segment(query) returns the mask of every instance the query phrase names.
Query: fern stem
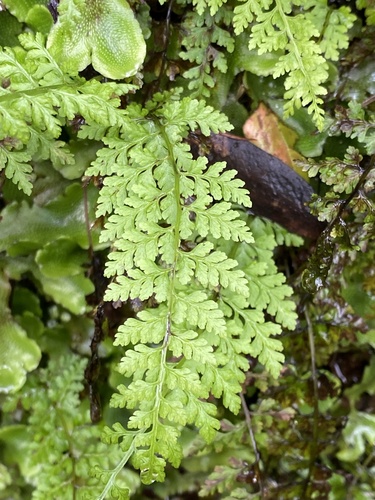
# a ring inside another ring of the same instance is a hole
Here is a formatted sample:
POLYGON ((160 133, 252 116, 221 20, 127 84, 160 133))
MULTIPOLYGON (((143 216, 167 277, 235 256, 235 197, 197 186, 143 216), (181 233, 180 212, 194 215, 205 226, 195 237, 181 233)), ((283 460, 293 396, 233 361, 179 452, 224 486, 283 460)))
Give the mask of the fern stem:
MULTIPOLYGON (((299 69, 302 73, 305 81, 308 86, 309 92, 309 96, 311 96, 311 102, 315 109, 314 114, 318 106, 316 101, 317 97, 316 90, 312 84, 311 79, 311 74, 306 69, 299 50, 294 37, 288 21, 288 17, 285 13, 281 4, 281 0, 275 0, 276 7, 283 22, 285 31, 288 38, 289 42, 294 49, 289 52, 294 54, 299 69)), ((321 129, 323 125, 318 123, 318 128, 321 129)))
POLYGON ((126 464, 135 451, 134 438, 131 445, 126 453, 116 467, 113 469, 109 479, 105 486, 105 488, 97 499, 98 500, 105 500, 107 495, 115 484, 115 481, 117 476, 126 464))
MULTIPOLYGON (((46 96, 48 91, 52 91, 61 89, 63 90, 67 88, 65 84, 52 85, 44 86, 38 86, 37 87, 35 83, 35 88, 22 90, 18 91, 9 92, 0 96, 0 102, 4 101, 9 102, 26 96, 31 97, 39 95, 46 96)), ((74 90, 78 89, 82 84, 70 84, 69 87, 74 90)), ((72 95, 71 91, 69 95, 72 95)))
MULTIPOLYGON (((174 261, 171 270, 171 285, 169 290, 168 305, 168 316, 169 328, 170 326, 170 316, 173 309, 174 297, 174 286, 178 256, 178 250, 180 246, 180 229, 182 213, 182 210, 180 202, 180 182, 179 173, 176 164, 176 160, 174 156, 173 147, 161 123, 159 127, 164 140, 167 147, 169 156, 174 168, 174 189, 176 208, 176 218, 174 230, 174 261)), ((163 344, 164 345, 168 339, 165 338, 163 344)))
POLYGON ((23 76, 25 76, 29 83, 33 86, 37 87, 38 83, 22 65, 23 64, 20 64, 16 58, 10 56, 8 52, 3 52, 2 56, 5 60, 7 58, 10 64, 14 65, 23 76))
POLYGON ((252 424, 250 412, 244 397, 243 393, 240 394, 242 408, 244 413, 246 424, 253 449, 255 458, 255 463, 254 465, 255 469, 260 490, 260 495, 263 500, 264 496, 264 490, 262 476, 260 468, 260 456, 254 434, 252 424))
MULTIPOLYGON (((298 48, 295 41, 292 31, 291 31, 287 17, 285 14, 282 6, 280 0, 275 0, 276 5, 276 9, 277 9, 281 19, 282 19, 284 25, 285 31, 290 42, 293 47, 292 53, 295 55, 298 65, 306 80, 309 81, 308 75, 306 71, 298 48)), ((314 94, 311 84, 309 86, 312 94, 314 94)))
MULTIPOLYGON (((182 212, 180 201, 180 181, 176 165, 176 160, 174 156, 173 147, 164 129, 163 124, 158 123, 158 127, 162 136, 168 151, 168 155, 171 162, 173 164, 175 177, 174 188, 176 208, 176 219, 174 227, 174 260, 172 264, 170 273, 169 292, 167 300, 167 309, 165 333, 161 349, 160 370, 156 387, 155 402, 155 407, 153 413, 153 429, 157 428, 163 394, 162 394, 166 372, 167 355, 168 351, 169 341, 171 334, 171 320, 174 307, 174 295, 176 274, 176 270, 178 255, 178 249, 180 245, 180 228, 182 212)), ((156 445, 157 432, 152 433, 153 438, 150 447, 150 453, 152 457, 156 453, 155 449, 156 445)))

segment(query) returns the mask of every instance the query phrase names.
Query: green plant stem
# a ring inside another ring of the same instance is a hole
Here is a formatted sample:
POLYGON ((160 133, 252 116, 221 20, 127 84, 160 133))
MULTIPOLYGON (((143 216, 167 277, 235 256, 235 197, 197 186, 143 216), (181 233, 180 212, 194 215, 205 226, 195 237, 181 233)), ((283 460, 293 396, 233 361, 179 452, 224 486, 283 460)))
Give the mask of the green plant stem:
MULTIPOLYGON (((307 73, 298 48, 295 42, 294 37, 289 25, 287 17, 285 13, 281 4, 280 0, 276 0, 276 9, 277 9, 281 19, 282 19, 289 42, 293 47, 293 52, 295 55, 299 68, 303 74, 305 80, 309 82, 310 79, 308 73, 307 73)), ((311 94, 314 95, 311 85, 309 85, 311 94)))
POLYGON ((115 484, 116 478, 117 476, 129 460, 134 453, 135 449, 134 438, 132 443, 128 450, 116 467, 113 469, 109 479, 105 486, 105 488, 97 499, 98 500, 106 500, 107 495, 115 484))
MULTIPOLYGON (((62 84, 43 86, 38 86, 34 88, 20 91, 16 91, 4 94, 0 96, 0 102, 8 102, 27 96, 31 97, 39 95, 45 95, 48 91, 52 91, 62 89, 62 90, 66 89, 66 83, 62 84)), ((82 83, 73 83, 69 84, 69 88, 74 90, 79 89, 82 85, 82 83)), ((73 95, 72 93, 68 95, 73 95)))
MULTIPOLYGON (((170 337, 172 333, 171 329, 172 315, 174 309, 176 270, 178 255, 178 249, 180 245, 180 239, 179 235, 182 212, 180 202, 180 185, 179 174, 176 167, 176 160, 173 153, 173 148, 166 133, 162 124, 159 124, 159 130, 167 146, 169 158, 174 166, 175 181, 174 185, 176 209, 176 220, 174 230, 174 261, 171 268, 170 275, 170 279, 169 294, 167 300, 167 312, 164 338, 161 348, 161 355, 159 376, 156 387, 155 403, 156 407, 153 412, 153 429, 158 428, 158 421, 163 394, 162 395, 166 372, 167 356, 170 337)), ((150 446, 150 454, 154 456, 155 452, 156 440, 157 433, 154 431, 152 442, 150 446)))

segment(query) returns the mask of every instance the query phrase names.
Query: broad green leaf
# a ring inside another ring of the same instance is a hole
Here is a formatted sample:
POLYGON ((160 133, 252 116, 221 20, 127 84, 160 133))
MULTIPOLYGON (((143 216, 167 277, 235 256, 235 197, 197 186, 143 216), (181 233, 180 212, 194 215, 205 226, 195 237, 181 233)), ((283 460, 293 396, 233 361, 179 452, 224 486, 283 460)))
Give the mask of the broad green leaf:
POLYGON ((19 44, 17 36, 21 33, 22 29, 21 23, 7 11, 2 11, 0 14, 0 46, 6 46, 11 47, 19 44))
POLYGON ((56 303, 61 305, 74 314, 79 315, 84 314, 87 309, 86 299, 85 296, 94 292, 94 284, 87 278, 82 275, 62 277, 63 278, 47 278, 36 273, 36 277, 39 278, 43 287, 45 294, 51 296, 56 303))
POLYGON ((357 462, 366 449, 366 447, 373 448, 375 441, 375 416, 364 412, 358 412, 353 410, 349 416, 348 422, 343 432, 343 435, 346 445, 337 455, 339 459, 348 462, 357 462))
POLYGON ((82 273, 82 264, 86 261, 88 256, 86 252, 79 248, 76 243, 69 239, 65 238, 60 238, 49 243, 36 253, 36 261, 43 275, 50 278, 57 278, 76 275, 82 273))
MULTIPOLYGON (((12 293, 12 311, 13 315, 21 315, 27 312, 28 314, 38 316, 36 317, 41 318, 43 313, 41 308, 40 301, 37 295, 27 288, 22 286, 17 285, 13 288, 12 293)), ((8 274, 9 272, 7 268, 8 274)))
MULTIPOLYGON (((84 219, 84 204, 82 187, 78 184, 72 184, 66 190, 64 194, 42 207, 35 204, 30 208, 26 202, 10 204, 3 212, 0 224, 0 251, 6 250, 10 255, 17 255, 27 253, 33 249, 39 249, 44 245, 60 237, 68 235, 70 239, 76 242, 79 247, 88 248, 88 240, 87 231, 84 219)), ((94 220, 93 208, 97 197, 96 188, 90 187, 87 192, 90 209, 89 220, 94 220)))
POLYGON ((0 325, 0 393, 10 393, 18 391, 25 384, 27 372, 34 370, 38 365, 41 358, 41 352, 37 343, 33 340, 28 338, 24 330, 16 323, 9 320, 0 325))
POLYGON ((22 473, 26 475, 29 471, 28 464, 29 460, 28 447, 29 444, 28 439, 28 425, 18 423, 13 425, 3 425, 0 429, 0 440, 3 451, 3 457, 5 457, 13 463, 17 463, 22 473))
POLYGON ((0 274, 0 316, 1 320, 0 329, 0 393, 10 393, 18 391, 25 384, 27 372, 33 370, 38 366, 41 356, 41 352, 37 343, 33 340, 28 338, 25 331, 16 323, 11 319, 8 304, 9 297, 11 292, 11 287, 7 276, 0 274))
POLYGON ((58 170, 65 179, 73 180, 81 178, 87 168, 95 158, 95 154, 101 146, 98 142, 85 140, 73 140, 69 142, 69 151, 74 155, 74 159, 70 162, 66 162, 62 165, 58 165, 58 170))
POLYGON ((29 13, 35 6, 42 5, 46 5, 48 2, 48 0, 3 0, 3 4, 8 8, 12 15, 13 15, 21 22, 26 22, 26 19, 29 13))
POLYGON ((139 69, 145 57, 146 47, 140 26, 126 0, 65 0, 61 0, 59 8, 59 16, 58 21, 51 31, 47 43, 47 47, 66 72, 76 73, 84 69, 91 63, 96 70, 104 76, 114 79, 122 79, 134 75, 139 69))
POLYGON ((51 29, 53 25, 53 19, 51 14, 46 6, 42 5, 36 5, 31 8, 26 17, 25 22, 36 32, 40 32, 44 34, 48 34, 51 29))

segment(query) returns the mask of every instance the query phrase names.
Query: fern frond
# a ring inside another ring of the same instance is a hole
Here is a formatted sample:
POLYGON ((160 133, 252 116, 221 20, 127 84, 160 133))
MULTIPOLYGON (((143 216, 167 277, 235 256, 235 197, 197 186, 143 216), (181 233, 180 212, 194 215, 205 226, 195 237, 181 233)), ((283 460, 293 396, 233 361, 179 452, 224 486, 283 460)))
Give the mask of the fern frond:
MULTIPOLYGON (((46 369, 40 369, 31 375, 23 390, 19 406, 29 413, 27 432, 24 437, 23 447, 27 456, 25 463, 25 476, 29 484, 33 486, 32 498, 39 500, 47 498, 56 498, 67 500, 76 495, 80 498, 98 498, 101 486, 92 476, 91 469, 100 457, 101 468, 111 467, 113 463, 120 460, 119 449, 113 449, 114 456, 110 458, 104 453, 105 445, 99 441, 100 428, 91 425, 87 407, 80 400, 79 394, 83 391, 83 379, 86 360, 75 355, 66 354, 50 361, 46 369)), ((126 472, 121 480, 126 480, 126 472)))
POLYGON ((139 109, 139 105, 131 105, 124 111, 123 122, 120 128, 121 140, 111 137, 111 131, 104 140, 107 147, 99 151, 97 159, 86 173, 107 176, 99 196, 98 214, 109 214, 101 238, 114 244, 104 274, 112 279, 105 296, 106 300, 124 302, 129 299, 154 300, 158 307, 144 309, 120 327, 114 344, 126 348, 117 370, 132 381, 126 386, 121 384, 111 400, 112 406, 134 410, 127 427, 120 431, 107 429, 105 439, 116 442, 132 440, 134 451, 129 458, 135 467, 140 469, 142 482, 163 481, 166 462, 178 467, 182 456, 179 440, 182 426, 194 424, 208 442, 214 437, 219 426, 214 405, 206 401, 209 395, 222 399, 224 406, 235 414, 242 408, 239 395, 248 365, 244 353, 256 355, 275 377, 279 373, 283 359, 281 342, 270 336, 281 333, 280 325, 264 321, 263 309, 276 316, 276 321, 291 327, 295 319, 293 302, 284 299, 292 293, 272 264, 272 250, 276 244, 272 227, 264 248, 257 248, 248 225, 233 208, 233 202, 251 206, 242 182, 234 177, 234 171, 224 171, 224 162, 208 165, 206 158, 193 159, 187 144, 183 142, 190 130, 200 129, 205 135, 230 129, 227 119, 203 102, 188 98, 177 100, 157 95, 155 99, 147 103, 147 111, 139 109), (269 280, 268 295, 257 300, 250 270, 256 251, 264 254, 264 264, 269 280), (252 253, 238 255, 243 260, 240 271, 234 247, 239 249, 253 248, 252 253))
POLYGON ((202 97, 209 98, 217 82, 217 74, 226 74, 228 71, 228 55, 234 51, 234 40, 226 28, 229 27, 232 15, 231 10, 227 9, 217 10, 224 2, 220 0, 211 3, 210 10, 210 14, 204 14, 207 5, 206 0, 197 0, 196 12, 189 13, 184 20, 182 27, 184 36, 182 40, 182 45, 185 49, 178 54, 182 59, 190 62, 193 65, 183 73, 184 78, 189 80, 188 88, 191 92, 193 97, 202 97))
POLYGON ((304 13, 293 14, 293 3, 298 8, 302 5, 300 1, 278 0, 272 2, 268 0, 261 0, 255 1, 249 0, 236 6, 234 10, 233 24, 236 35, 240 34, 252 23, 249 44, 249 49, 257 49, 259 54, 283 51, 277 62, 270 70, 270 74, 275 78, 285 75, 285 92, 284 97, 286 101, 284 108, 286 118, 293 114, 295 109, 306 107, 318 128, 322 129, 324 122, 323 102, 322 98, 327 92, 323 85, 328 78, 328 67, 326 59, 337 60, 341 49, 345 49, 349 44, 348 32, 354 23, 355 17, 346 6, 336 9, 329 7, 323 2, 303 2, 304 13))
POLYGON ((196 8, 197 13, 201 15, 206 11, 204 10, 209 9, 211 17, 212 16, 214 16, 218 11, 223 4, 226 3, 226 0, 193 0, 193 4, 196 8))
POLYGON ((32 169, 27 163, 37 154, 40 159, 50 159, 55 167, 71 163, 73 159, 66 145, 62 141, 56 142, 61 133, 62 127, 79 115, 89 124, 108 128, 122 123, 122 112, 118 109, 120 96, 134 87, 123 84, 106 83, 102 84, 97 81, 86 81, 82 78, 76 77, 72 78, 63 73, 55 61, 45 48, 43 35, 24 34, 19 37, 23 48, 0 50, 0 76, 7 84, 0 97, 0 141, 6 144, 6 151, 2 145, 3 152, 0 168, 6 168, 6 175, 26 193, 30 194, 32 188, 30 175, 32 169))
POLYGON ((218 164, 208 167, 205 159, 194 160, 187 146, 182 141, 190 131, 198 128, 205 134, 230 128, 226 118, 202 102, 189 98, 162 101, 158 95, 156 101, 147 104, 148 113, 143 112, 133 119, 134 109, 132 105, 124 111, 123 141, 105 139, 108 147, 99 153, 98 159, 88 173, 110 173, 100 194, 99 214, 104 209, 111 212, 102 235, 103 241, 113 240, 115 247, 109 257, 105 275, 116 277, 106 292, 106 300, 125 301, 130 297, 147 301, 151 296, 159 303, 157 309, 146 309, 120 327, 115 343, 127 348, 118 370, 133 380, 128 387, 120 386, 119 393, 112 398, 113 405, 135 410, 125 434, 136 428, 135 449, 132 459, 133 465, 141 469, 142 481, 163 480, 166 461, 177 467, 182 457, 178 442, 181 426, 195 423, 206 440, 212 439, 219 426, 213 405, 205 401, 211 392, 218 397, 223 396, 224 404, 234 412, 240 409, 239 394, 247 365, 226 336, 226 325, 223 313, 212 298, 219 288, 233 290, 247 295, 247 281, 242 271, 236 269, 238 263, 223 252, 216 252, 211 241, 196 242, 198 235, 252 242, 251 232, 230 204, 240 200, 249 205, 242 182, 233 178, 233 172, 223 172, 224 164, 218 164), (116 168, 108 169, 107 160, 114 158, 116 168), (212 187, 214 198, 208 194, 212 187))
POLYGON ((0 170, 5 169, 5 176, 9 179, 28 195, 30 195, 32 190, 32 185, 31 178, 32 168, 30 164, 31 156, 25 152, 13 150, 9 150, 0 143, 0 170))
POLYGON ((371 155, 375 153, 375 113, 365 110, 360 102, 354 100, 349 102, 348 109, 342 108, 338 108, 336 112, 338 123, 334 128, 339 128, 348 137, 355 138, 364 145, 368 154, 371 155))
POLYGON ((243 243, 234 246, 232 242, 221 241, 219 248, 234 257, 239 264, 248 282, 248 294, 233 293, 230 289, 223 290, 221 294, 220 307, 229 319, 231 335, 237 339, 242 351, 252 355, 258 359, 274 377, 278 377, 284 360, 281 341, 272 337, 282 332, 281 326, 287 329, 294 329, 297 318, 294 301, 288 299, 292 293, 292 289, 284 283, 285 277, 277 271, 273 258, 273 250, 276 245, 275 234, 271 224, 258 218, 254 218, 249 223, 255 241, 249 245, 243 243), (265 321, 264 311, 274 317, 275 322, 265 321))

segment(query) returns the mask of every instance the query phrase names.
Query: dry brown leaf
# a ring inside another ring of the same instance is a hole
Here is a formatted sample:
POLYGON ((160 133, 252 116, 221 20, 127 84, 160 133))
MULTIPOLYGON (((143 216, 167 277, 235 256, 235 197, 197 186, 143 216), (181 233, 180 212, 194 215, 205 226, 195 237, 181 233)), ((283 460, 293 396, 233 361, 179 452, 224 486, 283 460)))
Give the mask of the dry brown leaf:
POLYGON ((270 154, 277 157, 292 168, 298 173, 303 176, 300 168, 296 168, 293 161, 297 159, 302 159, 301 155, 292 148, 297 138, 297 134, 292 130, 284 125, 272 111, 264 104, 261 102, 256 111, 248 118, 243 127, 244 136, 252 143, 270 154))

